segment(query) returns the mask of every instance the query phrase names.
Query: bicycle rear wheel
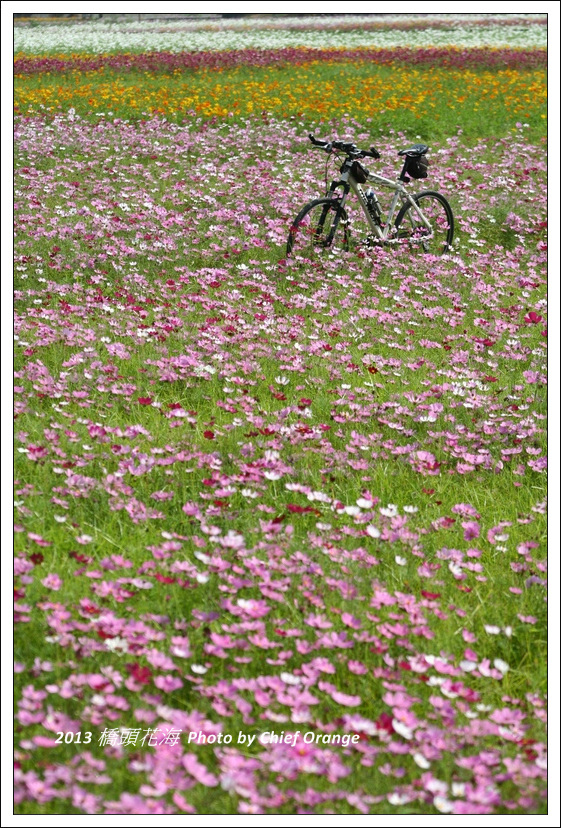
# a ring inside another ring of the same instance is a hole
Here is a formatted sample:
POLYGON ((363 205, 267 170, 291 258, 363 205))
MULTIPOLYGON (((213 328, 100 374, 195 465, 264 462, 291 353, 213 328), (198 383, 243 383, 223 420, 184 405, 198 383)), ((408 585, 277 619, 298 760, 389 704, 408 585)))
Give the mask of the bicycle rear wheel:
POLYGON ((452 244, 454 233, 454 222, 452 210, 448 202, 440 193, 432 191, 424 191, 412 196, 431 226, 430 230, 424 223, 410 203, 405 204, 401 209, 396 218, 395 225, 399 238, 406 239, 414 246, 419 248, 422 252, 440 256, 447 252, 452 244))
POLYGON ((349 245, 348 222, 347 213, 335 198, 322 198, 313 201, 304 206, 295 219, 290 229, 287 244, 287 256, 300 256, 311 259, 316 258, 327 251, 348 250, 349 245))

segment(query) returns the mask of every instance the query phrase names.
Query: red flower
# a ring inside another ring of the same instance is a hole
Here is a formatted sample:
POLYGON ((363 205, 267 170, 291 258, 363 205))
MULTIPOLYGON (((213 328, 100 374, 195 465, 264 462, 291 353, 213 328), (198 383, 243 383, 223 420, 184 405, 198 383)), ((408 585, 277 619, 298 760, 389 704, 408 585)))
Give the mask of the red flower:
POLYGON ((29 558, 34 565, 38 565, 42 563, 44 559, 44 557, 42 553, 41 553, 36 552, 29 556, 29 558))
POLYGON ((377 728, 380 730, 384 730, 389 733, 393 735, 394 730, 392 722, 392 718, 388 713, 383 712, 380 716, 375 723, 377 728))
POLYGON ((524 321, 530 324, 537 324, 543 320, 543 317, 537 314, 533 311, 530 311, 526 317, 524 317, 524 321))
POLYGON ((125 665, 127 671, 136 682, 143 684, 147 684, 151 681, 152 673, 150 669, 137 663, 130 663, 125 665))
POLYGON ((206 439, 211 440, 215 439, 215 435, 213 431, 211 430, 206 430, 203 435, 206 439))
POLYGON ((70 557, 76 560, 80 563, 85 563, 83 564, 90 563, 93 559, 90 557, 79 553, 76 551, 72 550, 68 553, 70 557))
POLYGON ((307 513, 313 513, 320 514, 317 509, 310 506, 303 507, 299 505, 295 504, 288 504, 287 507, 288 511, 298 514, 307 513))
POLYGON ((153 398, 149 397, 139 397, 137 402, 141 405, 151 405, 153 401, 153 398))
POLYGON ((176 579, 173 577, 165 576, 159 573, 156 573, 154 577, 160 582, 166 584, 175 583, 176 579))

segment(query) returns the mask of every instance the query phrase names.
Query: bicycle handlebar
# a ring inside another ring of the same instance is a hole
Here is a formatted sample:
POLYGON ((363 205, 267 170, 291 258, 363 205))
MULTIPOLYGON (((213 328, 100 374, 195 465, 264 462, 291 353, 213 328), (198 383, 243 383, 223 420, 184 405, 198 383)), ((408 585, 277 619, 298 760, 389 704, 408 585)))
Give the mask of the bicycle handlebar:
POLYGON ((309 138, 313 145, 321 148, 328 153, 334 150, 339 150, 344 152, 348 155, 357 158, 370 157, 377 159, 381 158, 380 154, 374 146, 370 146, 370 150, 362 150, 358 148, 351 142, 343 142, 336 140, 329 142, 316 139, 314 135, 309 134, 309 138))

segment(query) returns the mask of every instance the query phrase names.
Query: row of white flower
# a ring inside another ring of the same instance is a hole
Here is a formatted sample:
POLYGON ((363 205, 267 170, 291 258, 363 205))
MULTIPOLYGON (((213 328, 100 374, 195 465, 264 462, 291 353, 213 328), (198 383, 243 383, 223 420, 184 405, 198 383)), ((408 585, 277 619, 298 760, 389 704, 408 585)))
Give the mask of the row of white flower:
MULTIPOLYGON (((531 18, 521 24, 505 25, 489 21, 475 26, 473 20, 460 20, 450 15, 436 15, 441 18, 454 19, 454 25, 440 28, 400 29, 391 26, 392 20, 384 18, 388 23, 387 27, 376 29, 366 29, 360 26, 360 18, 345 18, 344 23, 347 28, 352 21, 357 27, 352 29, 337 29, 335 20, 329 19, 317 22, 316 26, 298 29, 285 19, 283 29, 277 20, 263 29, 263 23, 251 25, 246 21, 232 21, 238 24, 227 26, 221 23, 178 21, 127 23, 106 23, 102 22, 51 26, 19 27, 14 30, 14 47, 16 53, 36 54, 85 52, 90 53, 102 53, 122 51, 227 51, 237 49, 271 49, 305 47, 316 49, 369 47, 374 48, 394 48, 407 47, 426 48, 438 46, 513 48, 547 48, 547 27, 531 18)), ((344 22, 339 17, 339 26, 344 22)))

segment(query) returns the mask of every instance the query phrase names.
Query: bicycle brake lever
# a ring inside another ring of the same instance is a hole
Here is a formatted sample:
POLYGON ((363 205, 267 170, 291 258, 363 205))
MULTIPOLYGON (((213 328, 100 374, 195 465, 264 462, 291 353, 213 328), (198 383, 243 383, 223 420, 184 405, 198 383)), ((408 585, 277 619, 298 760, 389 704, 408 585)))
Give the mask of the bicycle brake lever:
POLYGON ((381 155, 380 154, 374 146, 370 146, 370 151, 375 159, 380 159, 381 155))

